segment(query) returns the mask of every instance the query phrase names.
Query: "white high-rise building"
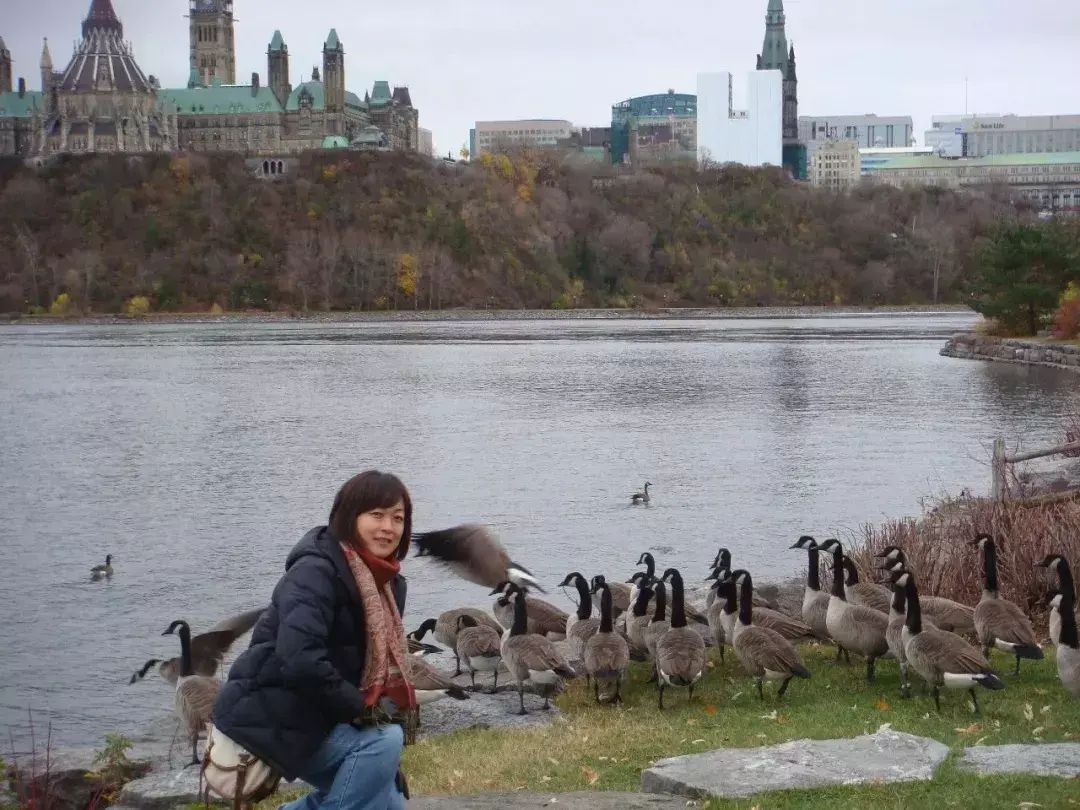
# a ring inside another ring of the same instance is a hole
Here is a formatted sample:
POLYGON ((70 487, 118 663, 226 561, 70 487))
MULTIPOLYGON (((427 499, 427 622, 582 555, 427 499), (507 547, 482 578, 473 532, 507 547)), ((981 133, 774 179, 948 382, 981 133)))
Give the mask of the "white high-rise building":
POLYGON ((782 72, 778 70, 755 70, 746 74, 747 91, 745 109, 736 109, 734 102, 733 77, 730 72, 699 73, 697 78, 698 166, 708 163, 738 163, 750 166, 782 166, 783 119, 782 72))
POLYGON ((926 143, 950 157, 979 157, 1014 154, 1047 154, 1080 151, 1080 115, 1017 116, 982 113, 977 115, 951 116, 933 116, 932 129, 925 132, 926 143))

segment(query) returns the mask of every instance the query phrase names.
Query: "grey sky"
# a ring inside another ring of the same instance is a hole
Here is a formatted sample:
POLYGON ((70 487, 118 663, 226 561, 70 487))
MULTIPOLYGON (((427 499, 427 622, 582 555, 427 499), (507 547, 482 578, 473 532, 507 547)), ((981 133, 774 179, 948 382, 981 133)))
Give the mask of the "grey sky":
MULTIPOLYGON (((568 119, 581 126, 606 125, 613 101, 672 88, 693 94, 699 70, 751 70, 763 39, 766 0, 408 0, 386 3, 319 0, 235 0, 239 81, 246 83, 254 70, 266 80, 266 47, 275 28, 280 28, 288 46, 294 84, 321 63, 321 46, 330 28, 335 26, 345 48, 347 88, 361 95, 377 78, 409 86, 423 126, 431 129, 441 153, 460 149, 474 120, 535 117, 568 119)), ((964 112, 966 74, 970 111, 1027 114, 1080 113, 1080 3, 1075 0, 907 0, 885 3, 862 0, 786 0, 787 32, 797 50, 800 114, 912 114, 919 143, 932 115, 964 112)), ((3 0, 0 31, 13 55, 16 76, 26 76, 30 89, 38 89, 41 39, 47 35, 57 70, 66 63, 91 0, 3 0)), ((188 76, 187 0, 112 0, 142 69, 168 86, 185 86, 188 76)))

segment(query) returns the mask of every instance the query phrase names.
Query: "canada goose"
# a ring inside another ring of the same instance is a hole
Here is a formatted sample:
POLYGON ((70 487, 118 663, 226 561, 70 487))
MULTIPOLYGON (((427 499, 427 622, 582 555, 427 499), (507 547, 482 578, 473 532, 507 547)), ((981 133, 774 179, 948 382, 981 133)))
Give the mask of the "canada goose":
POLYGON ((423 705, 448 696, 458 700, 464 700, 469 698, 468 693, 450 679, 447 675, 423 658, 412 657, 410 668, 410 681, 414 688, 418 705, 423 705))
MULTIPOLYGON (((212 677, 216 675, 225 655, 236 640, 252 629, 267 608, 263 607, 249 611, 224 619, 206 632, 191 637, 189 628, 189 645, 191 660, 191 674, 208 677, 212 677)), ((143 679, 153 665, 158 664, 158 672, 168 683, 175 686, 182 670, 182 655, 167 660, 150 659, 130 677, 129 684, 133 684, 138 680, 143 679)))
POLYGON ((615 582, 607 583, 605 575, 594 575, 590 584, 590 592, 596 596, 603 585, 607 585, 611 593, 613 616, 617 618, 621 614, 628 612, 633 603, 632 596, 632 587, 629 583, 615 582))
MULTIPOLYGON (((1058 573, 1058 592, 1072 594, 1075 601, 1075 586, 1069 563, 1063 555, 1052 554, 1047 556, 1040 562, 1035 564, 1035 567, 1043 567, 1058 573)), ((1057 610, 1051 609, 1049 613, 1049 634, 1052 642, 1056 647, 1059 642, 1061 628, 1060 615, 1057 610)))
POLYGON ((514 620, 510 630, 503 638, 501 654, 510 674, 518 685, 520 709, 519 714, 527 714, 523 699, 525 683, 529 683, 543 693, 545 710, 550 708, 549 698, 560 686, 563 678, 572 678, 575 674, 567 661, 550 640, 543 636, 527 633, 526 593, 516 586, 511 586, 506 598, 514 604, 514 620))
POLYGON ((219 679, 193 674, 190 629, 186 621, 176 620, 171 623, 162 635, 171 635, 178 629, 181 643, 181 663, 179 675, 177 679, 174 700, 174 713, 185 724, 192 747, 192 759, 189 765, 199 764, 197 746, 199 734, 205 730, 211 718, 212 708, 222 685, 219 679))
MULTIPOLYGON (((566 637, 568 618, 567 612, 544 600, 529 596, 525 599, 528 619, 528 632, 546 636, 554 641, 562 640, 566 637)), ((493 607, 493 612, 497 620, 505 627, 513 623, 513 606, 507 599, 497 599, 493 607)), ((489 595, 506 594, 511 583, 505 582, 499 584, 489 595)))
POLYGON ((579 598, 577 612, 566 619, 564 625, 565 637, 569 644, 569 648, 574 658, 582 658, 586 642, 599 630, 600 618, 592 618, 592 599, 585 578, 578 572, 573 572, 565 578, 559 587, 564 587, 572 584, 576 586, 579 598))
MULTIPOLYGON (((716 556, 712 564, 712 573, 706 580, 716 579, 715 572, 719 569, 730 572, 732 559, 730 552, 727 548, 721 547, 718 551, 716 556)), ((760 608, 770 608, 770 603, 759 595, 755 592, 753 598, 753 606, 760 608)), ((707 594, 706 601, 706 608, 711 607, 717 595, 715 588, 710 588, 707 594)), ((706 610, 706 617, 708 617, 708 610, 706 610)))
POLYGON ((667 608, 666 587, 663 581, 657 579, 653 585, 655 597, 655 609, 651 620, 644 630, 644 638, 649 657, 654 662, 654 672, 653 677, 655 677, 656 644, 662 634, 670 628, 670 622, 666 617, 668 613, 667 608))
MULTIPOLYGON (((704 627, 708 627, 708 620, 705 614, 688 603, 685 607, 687 617, 690 623, 700 625, 704 627)), ((650 552, 643 552, 639 558, 638 565, 646 564, 646 574, 650 579, 655 580, 655 560, 653 556, 650 552)), ((631 580, 638 578, 641 572, 637 572, 631 580)), ((670 607, 668 613, 670 616, 670 607)))
POLYGON ((996 559, 996 543, 989 534, 979 534, 973 542, 982 550, 984 558, 984 586, 980 600, 974 611, 974 621, 977 638, 983 647, 983 655, 987 657, 992 646, 1015 656, 1016 660, 1014 675, 1019 675, 1021 657, 1041 661, 1045 656, 1037 643, 1031 622, 1018 606, 1006 600, 999 598, 996 559))
POLYGON ((630 655, 627 643, 621 636, 614 632, 612 594, 610 587, 607 583, 601 581, 600 586, 601 615, 599 628, 585 643, 583 658, 586 672, 592 679, 596 704, 600 703, 600 685, 603 681, 606 687, 615 688, 611 703, 622 703, 621 686, 627 675, 630 655))
POLYGON ((457 653, 456 646, 458 619, 461 615, 471 615, 479 624, 491 627, 502 636, 505 628, 496 620, 484 611, 476 608, 464 607, 446 611, 440 614, 437 619, 428 618, 414 631, 408 637, 420 641, 426 632, 431 631, 438 642, 454 651, 456 662, 454 677, 461 674, 460 659, 457 653))
MULTIPOLYGON (((731 644, 738 617, 737 599, 738 591, 731 572, 717 570, 717 582, 713 589, 719 594, 713 605, 720 604, 721 610, 719 618, 727 643, 731 644)), ((755 606, 752 615, 754 624, 774 630, 787 640, 810 639, 814 637, 813 630, 805 622, 770 609, 755 606)))
POLYGON ((498 669, 501 658, 501 637, 491 626, 478 624, 475 618, 466 614, 458 616, 457 625, 458 629, 455 650, 459 659, 464 659, 470 671, 471 687, 476 692, 475 672, 493 672, 493 685, 490 693, 495 694, 497 690, 498 669))
POLYGON ((888 615, 865 605, 852 604, 848 602, 844 582, 843 550, 839 541, 832 541, 833 567, 833 580, 831 593, 826 614, 826 625, 829 635, 846 649, 867 656, 866 676, 869 683, 875 683, 875 665, 878 658, 891 657, 886 637, 888 615))
POLYGON ((725 609, 727 605, 727 590, 735 587, 729 578, 730 573, 727 569, 715 568, 711 576, 716 581, 710 589, 709 594, 711 600, 706 612, 715 643, 718 649, 721 663, 724 663, 724 646, 730 646, 731 640, 725 626, 725 609))
POLYGON ((642 492, 634 493, 631 497, 631 504, 648 504, 650 501, 649 488, 652 484, 650 482, 646 481, 642 492))
MULTIPOLYGON (((899 664, 900 674, 900 689, 902 698, 907 698, 911 697, 910 682, 908 676, 908 664, 904 644, 903 632, 906 625, 907 597, 906 582, 898 582, 899 578, 907 569, 901 569, 893 573, 892 579, 893 597, 890 605, 889 620, 886 633, 887 642, 890 651, 899 664)), ((928 619, 923 625, 928 628, 931 624, 928 619)))
POLYGON ((669 568, 664 573, 662 581, 670 581, 672 592, 672 611, 668 630, 660 635, 656 642, 654 660, 657 673, 658 707, 663 710, 663 693, 665 686, 688 688, 688 701, 692 700, 694 686, 704 673, 707 661, 705 642, 697 631, 688 626, 685 608, 683 579, 677 569, 669 568))
POLYGON ((104 564, 91 567, 91 577, 94 579, 98 579, 102 577, 111 577, 114 572, 111 562, 112 558, 112 554, 108 554, 104 564))
POLYGON ((852 559, 846 555, 843 559, 845 574, 845 589, 853 603, 866 606, 887 614, 890 608, 891 596, 889 589, 881 585, 870 582, 861 582, 858 568, 852 559))
POLYGON ((631 615, 626 622, 626 631, 631 644, 646 651, 646 656, 648 654, 645 634, 648 626, 652 619, 652 614, 649 610, 649 606, 654 597, 654 591, 649 582, 645 580, 641 587, 637 589, 635 601, 631 609, 631 615))
POLYGON ((1059 638, 1056 648, 1056 661, 1061 683, 1073 698, 1080 699, 1080 639, 1078 635, 1075 592, 1064 590, 1053 597, 1051 613, 1056 613, 1059 630, 1059 638))
MULTIPOLYGON (((934 596, 920 595, 920 606, 924 620, 929 619, 940 629, 959 634, 974 633, 974 608, 947 598, 934 596)), ((909 570, 905 553, 899 547, 891 546, 885 548, 881 554, 875 556, 884 560, 882 568, 894 573, 901 570, 909 570)))
POLYGON ((508 580, 518 586, 534 588, 542 593, 546 592, 532 574, 524 566, 512 561, 503 545, 483 526, 476 524, 463 524, 449 529, 413 534, 410 539, 419 547, 416 556, 429 556, 444 564, 465 580, 493 589, 508 580))
POLYGON ((1004 689, 1005 685, 992 669, 984 654, 957 635, 922 622, 919 596, 913 574, 907 570, 896 574, 896 583, 906 589, 906 619, 902 635, 906 659, 931 688, 936 708, 940 713, 940 698, 939 691, 942 686, 952 689, 969 688, 975 712, 980 713, 974 686, 979 685, 992 690, 1004 689))
MULTIPOLYGON (((646 572, 639 571, 634 573, 629 581, 631 588, 631 605, 636 603, 640 588, 653 582, 655 578, 646 572)), ((651 589, 652 596, 648 604, 648 612, 651 616, 655 606, 655 589, 651 589)))
POLYGON ((763 680, 782 681, 777 696, 783 697, 792 677, 811 678, 811 673, 804 665, 795 647, 775 630, 755 624, 752 595, 752 577, 747 571, 739 569, 731 574, 731 581, 741 589, 738 622, 733 630, 732 646, 743 667, 756 681, 759 699, 763 700, 763 680))
POLYGON ((835 662, 839 662, 842 654, 850 664, 850 656, 843 646, 830 636, 826 621, 830 595, 821 589, 819 556, 820 550, 813 536, 803 535, 789 548, 793 550, 805 550, 808 554, 808 572, 802 606, 802 618, 813 630, 819 639, 831 641, 837 645, 835 662))

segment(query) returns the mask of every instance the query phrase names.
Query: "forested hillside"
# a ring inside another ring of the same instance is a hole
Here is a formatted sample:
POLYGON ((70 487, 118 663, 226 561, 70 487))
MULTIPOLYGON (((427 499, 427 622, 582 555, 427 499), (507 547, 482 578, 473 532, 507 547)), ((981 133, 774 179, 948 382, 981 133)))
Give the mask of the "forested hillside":
POLYGON ((866 186, 843 196, 788 181, 778 171, 730 167, 698 172, 692 166, 627 173, 608 166, 570 167, 548 152, 488 158, 456 166, 410 154, 335 153, 306 154, 277 183, 251 177, 241 158, 196 156, 70 158, 37 173, 12 162, 0 166, 0 312, 77 312, 330 309, 337 310, 472 307, 510 308, 930 303, 937 275, 939 302, 965 302, 984 239, 1002 222, 1032 216, 1000 189, 970 196, 934 189, 911 191, 866 186))

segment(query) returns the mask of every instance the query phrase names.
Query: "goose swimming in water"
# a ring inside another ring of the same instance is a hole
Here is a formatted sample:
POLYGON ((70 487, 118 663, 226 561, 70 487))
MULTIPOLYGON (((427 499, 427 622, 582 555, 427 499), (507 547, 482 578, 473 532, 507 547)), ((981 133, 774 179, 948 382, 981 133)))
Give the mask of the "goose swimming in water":
POLYGON ((652 486, 650 482, 646 481, 642 492, 634 493, 631 497, 631 504, 648 504, 650 501, 649 487, 652 486))
POLYGON ((112 555, 108 553, 104 564, 95 566, 91 568, 91 577, 94 579, 98 579, 102 577, 111 577, 114 573, 113 568, 111 563, 112 555))

